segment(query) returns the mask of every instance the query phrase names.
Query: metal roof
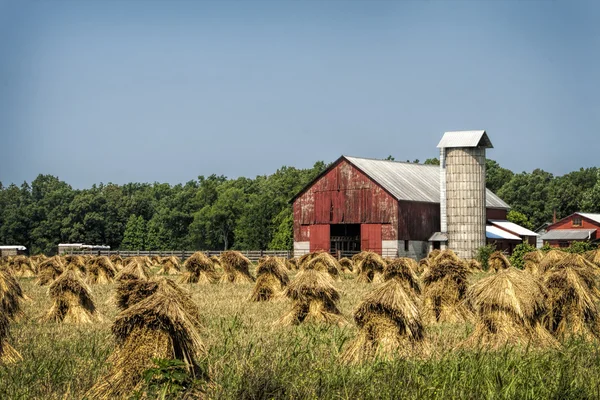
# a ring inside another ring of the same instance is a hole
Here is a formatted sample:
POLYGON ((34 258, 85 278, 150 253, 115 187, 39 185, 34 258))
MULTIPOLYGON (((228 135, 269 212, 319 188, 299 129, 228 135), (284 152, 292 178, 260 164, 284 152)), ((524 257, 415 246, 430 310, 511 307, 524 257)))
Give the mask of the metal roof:
POLYGON ((488 220, 491 224, 501 228, 517 235, 522 236, 539 236, 537 233, 516 224, 508 221, 502 220, 488 220))
POLYGON ((447 233, 439 232, 435 232, 428 240, 428 241, 432 241, 441 242, 448 241, 447 233))
POLYGON ((491 239, 500 239, 511 240, 522 241, 522 239, 518 236, 512 234, 504 230, 492 225, 486 225, 486 238, 491 239))
MULTIPOLYGON (((345 156, 343 157, 384 188, 398 200, 435 203, 440 203, 440 167, 435 165, 425 165, 421 164, 400 162, 385 160, 379 160, 345 156)), ((489 208, 510 209, 510 206, 489 190, 487 190, 486 205, 489 208)))
POLYGON ((485 131, 486 130, 476 130, 474 131, 459 131, 445 132, 437 147, 442 148, 475 147, 494 148, 485 131))
POLYGON ((25 251, 26 249, 26 247, 21 245, 2 245, 1 247, 0 245, 0 250, 10 250, 12 249, 20 251, 25 251))
POLYGON ((600 223, 600 214, 585 213, 581 213, 579 212, 575 214, 577 214, 582 216, 595 222, 600 223))
POLYGON ((589 239, 592 233, 596 232, 596 229, 553 229, 555 230, 550 230, 541 236, 541 240, 584 240, 589 239))

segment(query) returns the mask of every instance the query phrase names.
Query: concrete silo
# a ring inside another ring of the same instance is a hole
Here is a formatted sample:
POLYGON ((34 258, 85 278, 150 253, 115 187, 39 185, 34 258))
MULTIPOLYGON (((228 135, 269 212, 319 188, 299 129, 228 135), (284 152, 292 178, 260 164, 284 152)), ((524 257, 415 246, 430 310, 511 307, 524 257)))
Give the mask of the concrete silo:
POLYGON ((441 231, 447 233, 448 240, 447 244, 459 257, 469 259, 476 257, 477 249, 486 244, 486 149, 493 147, 485 131, 468 131, 446 132, 438 145, 440 149, 440 183, 441 231))

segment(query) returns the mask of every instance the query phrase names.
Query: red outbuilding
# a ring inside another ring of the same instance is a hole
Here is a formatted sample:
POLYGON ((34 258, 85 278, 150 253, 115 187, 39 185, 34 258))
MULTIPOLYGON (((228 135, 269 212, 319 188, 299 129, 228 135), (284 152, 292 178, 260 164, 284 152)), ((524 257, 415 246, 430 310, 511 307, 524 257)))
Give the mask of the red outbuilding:
POLYGON ((600 214, 583 213, 577 212, 548 226, 545 233, 541 237, 543 243, 555 247, 569 247, 573 242, 580 241, 586 241, 593 242, 600 238, 597 231, 600 230, 600 214))

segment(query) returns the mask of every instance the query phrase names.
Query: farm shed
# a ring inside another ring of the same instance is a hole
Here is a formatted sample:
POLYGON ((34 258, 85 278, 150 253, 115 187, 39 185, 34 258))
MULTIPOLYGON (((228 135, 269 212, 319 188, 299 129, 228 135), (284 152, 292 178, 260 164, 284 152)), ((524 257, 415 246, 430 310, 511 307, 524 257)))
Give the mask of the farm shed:
POLYGON ((592 242, 600 239, 598 232, 600 229, 600 214, 582 213, 576 212, 548 226, 545 233, 541 237, 544 244, 548 244, 553 247, 569 247, 573 242, 580 241, 588 241, 592 242))
MULTIPOLYGON (((294 226, 294 251, 295 257, 318 249, 333 252, 351 253, 363 250, 374 251, 385 256, 406 256, 416 258, 424 257, 428 250, 430 237, 440 230, 441 213, 440 208, 440 166, 342 156, 304 188, 293 200, 294 226)), ((490 191, 486 189, 486 219, 505 221, 509 206, 490 191)))
POLYGON ((486 228, 487 244, 495 244, 497 250, 507 251, 509 254, 513 252, 515 246, 522 243, 527 243, 534 247, 536 246, 537 239, 539 235, 537 233, 511 222, 504 220, 495 220, 489 219, 486 228))
POLYGON ((25 254, 26 250, 26 247, 21 245, 2 245, 4 246, 0 246, 0 256, 5 256, 18 255, 25 254))

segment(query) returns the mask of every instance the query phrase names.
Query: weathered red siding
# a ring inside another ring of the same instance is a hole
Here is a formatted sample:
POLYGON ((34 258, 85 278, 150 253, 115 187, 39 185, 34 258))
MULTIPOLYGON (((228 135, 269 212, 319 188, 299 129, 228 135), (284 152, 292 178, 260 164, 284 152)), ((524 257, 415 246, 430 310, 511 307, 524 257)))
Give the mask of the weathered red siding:
POLYGON ((403 201, 399 202, 398 217, 398 240, 427 241, 432 234, 440 230, 440 205, 437 203, 422 203, 403 201))
POLYGON ((305 240, 305 236, 302 231, 302 225, 325 224, 361 224, 365 223, 388 224, 385 230, 386 240, 397 240, 398 212, 398 204, 395 198, 368 177, 345 160, 341 161, 319 179, 305 192, 296 199, 293 205, 294 219, 294 240, 299 241, 305 240))
POLYGON ((507 218, 508 210, 487 208, 486 213, 487 219, 492 220, 507 220, 507 218))
POLYGON ((361 224, 361 251, 372 251, 381 254, 382 252, 382 224, 361 224))
POLYGON ((326 224, 321 224, 317 225, 310 225, 310 251, 312 252, 320 250, 326 251, 330 251, 330 225, 326 224))

